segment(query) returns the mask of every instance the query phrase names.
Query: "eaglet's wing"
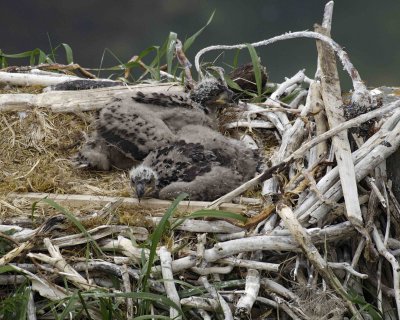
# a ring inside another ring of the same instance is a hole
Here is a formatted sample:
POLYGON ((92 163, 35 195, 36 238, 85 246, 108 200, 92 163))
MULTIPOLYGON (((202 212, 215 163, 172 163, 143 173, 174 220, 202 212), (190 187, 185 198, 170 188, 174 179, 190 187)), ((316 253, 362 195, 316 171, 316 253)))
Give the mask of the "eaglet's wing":
POLYGON ((97 124, 97 132, 107 143, 117 148, 130 157, 137 160, 141 160, 146 157, 149 152, 174 141, 175 136, 167 126, 148 106, 136 105, 129 105, 117 102, 103 108, 100 112, 97 124))

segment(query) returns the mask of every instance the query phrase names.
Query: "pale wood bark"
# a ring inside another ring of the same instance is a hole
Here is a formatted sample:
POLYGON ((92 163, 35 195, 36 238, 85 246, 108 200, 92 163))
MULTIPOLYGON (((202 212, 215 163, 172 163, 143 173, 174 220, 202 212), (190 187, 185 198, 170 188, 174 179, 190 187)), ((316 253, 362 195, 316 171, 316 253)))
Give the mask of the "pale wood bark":
MULTIPOLYGON (((354 164, 352 160, 350 144, 347 135, 347 130, 343 130, 331 139, 335 149, 335 153, 345 200, 347 218, 356 226, 361 227, 363 223, 360 206, 358 199, 357 182, 355 176, 354 164)), ((325 108, 330 128, 337 126, 345 121, 343 114, 341 92, 334 51, 319 41, 317 41, 317 46, 321 70, 321 77, 322 97, 324 101, 325 108)), ((316 26, 316 30, 328 36, 328 32, 321 27, 316 26)))
POLYGON ((111 102, 116 98, 124 99, 133 96, 139 91, 144 93, 157 91, 158 92, 183 93, 184 89, 180 86, 172 83, 164 84, 143 84, 131 86, 123 86, 85 90, 75 91, 51 91, 38 94, 4 94, 0 95, 0 112, 11 111, 20 111, 29 110, 36 107, 42 108, 46 108, 54 112, 64 113, 67 112, 76 112, 102 109, 106 104, 111 102))

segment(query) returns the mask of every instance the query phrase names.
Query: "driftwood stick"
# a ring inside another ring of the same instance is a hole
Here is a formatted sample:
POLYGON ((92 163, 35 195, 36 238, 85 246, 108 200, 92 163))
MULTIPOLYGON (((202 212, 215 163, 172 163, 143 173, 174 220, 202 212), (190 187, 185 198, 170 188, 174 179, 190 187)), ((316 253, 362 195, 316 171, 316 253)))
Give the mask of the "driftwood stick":
POLYGON ((233 266, 227 266, 223 267, 203 267, 205 268, 197 267, 192 267, 191 270, 192 271, 197 274, 200 275, 204 276, 209 275, 215 275, 213 276, 220 274, 229 274, 232 272, 233 268, 233 266))
MULTIPOLYGON (((208 232, 209 233, 235 233, 243 231, 243 229, 232 224, 228 222, 219 220, 215 221, 207 221, 201 220, 187 219, 175 228, 178 230, 200 233, 208 232)), ((147 217, 146 219, 156 224, 160 222, 162 218, 160 217, 147 217)), ((178 219, 170 219, 170 222, 176 221, 178 219)))
MULTIPOLYGON (((125 263, 121 268, 121 272, 122 284, 124 292, 128 293, 133 291, 132 288, 128 271, 128 267, 125 263)), ((134 314, 134 303, 132 298, 127 297, 126 299, 125 297, 126 309, 126 315, 127 319, 133 318, 134 314)))
POLYGON ((210 315, 204 310, 203 309, 199 309, 197 310, 199 314, 202 318, 204 320, 212 320, 210 315))
POLYGON ((251 130, 252 128, 259 129, 270 129, 274 128, 274 126, 271 122, 263 120, 255 120, 247 121, 243 120, 239 120, 237 121, 228 123, 224 125, 224 128, 228 129, 237 128, 243 127, 248 128, 251 130))
POLYGON ((347 271, 348 273, 353 275, 362 279, 364 279, 368 278, 368 275, 357 272, 349 263, 345 262, 327 262, 328 266, 333 269, 343 269, 347 271))
MULTIPOLYGON (((352 262, 351 263, 351 267, 354 269, 357 265, 360 258, 363 250, 365 246, 365 242, 366 242, 364 238, 361 238, 356 250, 353 256, 352 262)), ((344 283, 344 287, 346 288, 349 280, 350 280, 351 273, 349 272, 348 272, 345 279, 344 283)))
MULTIPOLYGON (((258 250, 273 251, 284 251, 299 252, 300 249, 297 243, 292 237, 284 236, 255 236, 242 239, 238 239, 224 242, 217 243, 211 248, 204 251, 204 259, 208 262, 213 262, 217 260, 243 252, 249 252, 258 250)), ((313 233, 311 236, 314 242, 318 243, 337 240, 344 237, 348 237, 355 232, 350 223, 346 223, 343 223, 336 226, 330 226, 324 229, 322 229, 317 233, 313 233)))
MULTIPOLYGON (((335 150, 336 159, 338 166, 341 183, 345 200, 346 212, 349 221, 359 228, 362 228, 363 221, 360 206, 358 199, 357 182, 355 178, 354 164, 352 160, 350 144, 347 135, 347 130, 343 130, 331 139, 335 150)), ((329 124, 331 128, 335 127, 344 122, 343 110, 341 108, 343 104, 341 96, 341 92, 335 57, 333 51, 323 43, 317 40, 318 57, 321 70, 321 81, 322 95, 329 124)), ((328 32, 321 27, 316 26, 316 31, 329 36, 328 32)))
POLYGON ((284 132, 284 126, 281 120, 275 112, 271 112, 267 109, 257 105, 249 103, 245 105, 247 110, 243 113, 243 117, 247 118, 247 123, 251 123, 258 120, 251 120, 251 115, 256 114, 261 114, 263 118, 273 125, 278 131, 282 136, 284 132))
MULTIPOLYGON (((300 249, 294 239, 290 236, 286 234, 284 236, 278 235, 255 236, 216 243, 213 248, 204 250, 203 257, 206 262, 226 263, 231 265, 235 265, 239 262, 238 266, 248 267, 253 269, 275 271, 277 266, 273 264, 268 264, 260 262, 248 263, 244 260, 240 260, 230 257, 240 253, 260 250, 269 251, 282 251, 299 252, 300 249)), ((340 224, 328 227, 323 229, 317 228, 312 228, 309 233, 315 243, 324 243, 350 237, 355 233, 354 229, 348 221, 340 224)), ((196 252, 191 251, 188 256, 172 261, 172 269, 174 273, 180 272, 187 269, 192 268, 197 265, 198 259, 196 252)), ((113 247, 118 250, 122 250, 125 255, 130 256, 132 253, 128 251, 129 247, 116 246, 119 243, 109 242, 108 247, 113 247)), ((152 272, 157 273, 161 271, 159 266, 152 267, 152 272)), ((123 262, 126 263, 125 259, 123 262)))
POLYGON ((41 296, 46 298, 52 301, 57 301, 61 299, 65 299, 68 296, 70 296, 71 292, 62 287, 50 282, 49 281, 34 274, 17 266, 13 265, 12 268, 22 274, 30 280, 32 284, 32 290, 37 291, 41 296))
POLYGON ((91 284, 84 278, 74 269, 68 264, 62 255, 58 247, 52 245, 49 238, 45 238, 43 241, 49 252, 50 256, 41 253, 35 254, 37 253, 28 253, 28 257, 34 258, 44 262, 52 265, 58 269, 58 271, 64 275, 73 283, 79 288, 86 290, 90 290, 95 288, 96 286, 91 284))
MULTIPOLYGON (((322 99, 321 94, 321 85, 319 81, 315 81, 310 84, 309 91, 307 98, 306 104, 309 103, 312 107, 312 113, 314 113, 315 129, 315 136, 317 137, 321 135, 327 131, 328 127, 322 99)), ((310 149, 310 156, 308 166, 310 168, 322 158, 328 154, 328 146, 326 140, 316 146, 310 149)))
POLYGON ((372 232, 372 236, 377 247, 378 252, 391 264, 393 273, 393 283, 395 296, 395 300, 397 308, 397 315, 400 320, 400 265, 396 258, 387 250, 379 234, 378 230, 375 225, 372 232))
POLYGON ((149 250, 147 249, 135 247, 132 242, 132 241, 124 237, 120 236, 119 235, 117 240, 113 239, 103 242, 101 248, 107 250, 119 250, 125 255, 130 258, 134 261, 138 263, 140 263, 141 260, 144 255, 147 258, 149 254, 149 250))
POLYGON ((322 24, 322 28, 323 26, 327 31, 330 34, 332 22, 333 11, 334 5, 334 1, 330 1, 325 5, 324 10, 324 12, 322 24))
POLYGON ((246 277, 245 292, 243 296, 239 300, 237 303, 235 313, 235 318, 244 319, 249 319, 251 316, 251 310, 255 302, 259 292, 260 286, 260 275, 258 271, 254 269, 248 269, 246 277))
POLYGON ((296 85, 303 82, 305 77, 305 69, 298 71, 293 77, 287 79, 279 85, 277 89, 273 92, 264 104, 268 105, 268 102, 271 101, 275 104, 290 86, 296 85))
POLYGON ((241 259, 234 257, 229 257, 227 258, 222 259, 215 261, 218 263, 226 264, 245 268, 261 270, 278 272, 279 268, 279 264, 263 262, 259 261, 247 260, 241 259))
MULTIPOLYGON (((101 205, 106 205, 107 203, 122 200, 122 205, 131 208, 138 206, 143 208, 154 209, 167 208, 171 205, 171 201, 155 199, 144 199, 139 203, 136 198, 128 197, 115 197, 103 196, 87 195, 65 194, 43 193, 26 193, 11 193, 7 194, 7 199, 21 199, 33 201, 39 201, 45 198, 51 199, 60 204, 70 206, 75 208, 92 203, 95 203, 101 205)), ((178 210, 184 210, 188 212, 204 209, 209 206, 212 202, 194 201, 181 201, 178 206, 178 210)), ((245 211, 246 207, 239 204, 227 203, 220 206, 220 209, 224 211, 228 211, 236 213, 241 213, 245 211)))
MULTIPOLYGON (((51 75, 36 74, 24 73, 12 73, 0 71, 0 83, 5 84, 21 86, 48 86, 57 84, 62 83, 68 81, 78 80, 83 79, 76 76, 59 75, 55 76, 51 75)), ((85 79, 85 81, 90 81, 89 79, 85 79)))
POLYGON ((210 283, 208 282, 207 277, 203 276, 201 278, 200 276, 200 281, 204 286, 207 291, 211 294, 212 298, 218 301, 221 307, 224 314, 224 319, 229 320, 233 320, 233 316, 229 306, 227 302, 224 299, 210 283))
POLYGON ((277 309, 277 313, 279 314, 279 310, 282 309, 291 319, 298 320, 303 320, 303 318, 299 317, 296 313, 289 308, 286 303, 279 303, 273 300, 268 299, 263 297, 257 297, 257 301, 264 304, 274 308, 277 309))
POLYGON ((96 110, 103 108, 105 104, 112 102, 116 98, 124 99, 133 96, 139 91, 144 93, 149 92, 165 92, 182 93, 184 89, 175 83, 166 83, 164 84, 142 84, 131 86, 123 86, 75 91, 51 91, 38 94, 4 94, 0 95, 0 112, 9 111, 18 111, 29 110, 35 107, 46 108, 54 112, 74 112, 96 110))
MULTIPOLYGON (((354 90, 352 100, 360 105, 365 106, 371 105, 373 99, 368 91, 357 70, 351 62, 347 53, 342 48, 342 47, 330 38, 319 33, 308 31, 300 31, 298 32, 291 32, 268 39, 257 42, 252 44, 253 47, 265 46, 279 41, 298 38, 308 38, 320 40, 326 43, 335 51, 343 65, 344 68, 352 79, 354 90)), ((217 45, 204 48, 197 53, 195 57, 195 66, 201 78, 203 75, 200 66, 200 57, 207 52, 214 50, 222 50, 243 49, 247 47, 247 44, 239 44, 237 45, 217 45)))
MULTIPOLYGON (((165 287, 166 293, 168 298, 172 301, 178 306, 180 307, 180 299, 174 283, 173 275, 172 270, 172 258, 170 253, 164 245, 159 250, 159 254, 161 265, 161 269, 165 287)), ((179 311, 172 307, 170 309, 170 319, 182 319, 179 315, 179 311)))
POLYGON ((210 311, 216 311, 219 309, 220 305, 217 299, 211 298, 206 298, 194 296, 189 297, 181 299, 179 303, 183 306, 210 311))
POLYGON ((282 285, 270 279, 266 278, 262 278, 261 281, 261 285, 265 290, 273 292, 289 300, 291 300, 297 303, 300 301, 300 298, 294 293, 293 292, 282 285))
POLYGON ((349 299, 347 293, 339 280, 329 267, 323 257, 319 253, 317 249, 314 245, 310 236, 307 232, 301 225, 290 208, 282 203, 278 203, 277 208, 277 212, 287 227, 302 249, 303 252, 312 264, 318 271, 324 279, 341 297, 345 302, 351 312, 356 319, 363 319, 360 313, 349 299))
POLYGON ((36 314, 36 308, 33 294, 31 288, 32 287, 27 287, 26 290, 29 290, 29 294, 27 306, 27 320, 35 320, 37 319, 36 314))

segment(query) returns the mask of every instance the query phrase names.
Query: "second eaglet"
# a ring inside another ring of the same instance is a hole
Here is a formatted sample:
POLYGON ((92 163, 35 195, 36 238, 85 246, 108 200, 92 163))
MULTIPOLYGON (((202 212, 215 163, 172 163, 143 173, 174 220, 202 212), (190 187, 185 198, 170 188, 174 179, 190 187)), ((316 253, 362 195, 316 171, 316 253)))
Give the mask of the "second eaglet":
POLYGON ((147 197, 154 197, 162 199, 173 199, 183 192, 189 193, 191 200, 199 200, 208 201, 216 199, 234 189, 254 176, 258 163, 258 154, 248 148, 240 141, 226 137, 209 128, 194 125, 185 127, 178 134, 179 140, 153 151, 144 159, 142 164, 130 171, 131 184, 138 198, 147 197))

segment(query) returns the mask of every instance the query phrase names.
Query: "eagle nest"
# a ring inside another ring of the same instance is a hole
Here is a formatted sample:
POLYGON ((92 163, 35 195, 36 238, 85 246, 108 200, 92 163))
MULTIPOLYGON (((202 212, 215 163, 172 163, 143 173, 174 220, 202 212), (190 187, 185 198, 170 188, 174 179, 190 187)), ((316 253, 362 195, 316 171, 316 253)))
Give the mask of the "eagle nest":
MULTIPOLYGON (((194 59, 199 76, 205 74, 200 65, 202 55, 212 50, 249 49, 253 62, 226 77, 218 67, 211 70, 221 76, 218 80, 205 77, 201 94, 193 93, 203 85, 194 81, 180 42, 171 38, 168 47, 175 45, 177 59, 184 70, 190 93, 178 83, 159 81, 128 86, 119 82, 106 81, 92 91, 94 80, 79 80, 74 87, 82 91, 67 91, 71 78, 41 70, 39 74, 30 73, 31 67, 12 68, 0 73, 0 82, 20 86, 41 82, 44 87, 54 84, 60 91, 43 91, 32 86, 21 90, 5 89, 0 93, 0 267, 0 289, 8 298, 0 300, 0 319, 15 318, 16 312, 10 309, 22 300, 31 312, 46 317, 57 313, 86 319, 150 317, 172 318, 277 319, 288 317, 296 319, 324 319, 400 317, 399 243, 400 233, 400 206, 395 194, 399 187, 398 158, 390 159, 400 146, 400 92, 391 88, 367 89, 343 48, 326 35, 330 29, 333 5, 331 0, 325 8, 323 28, 316 26, 316 32, 293 32, 255 43, 203 48, 194 59), (316 38, 319 60, 315 79, 307 78, 304 69, 279 84, 266 83, 268 77, 253 48, 297 37, 316 38), (342 101, 334 52, 352 79, 354 90, 349 104, 342 101), (200 179, 202 188, 194 201, 179 191, 183 184, 190 194, 200 179), (128 176, 128 168, 117 168, 120 159, 141 162, 128 176), (369 125, 362 130, 350 130, 364 123, 369 125), (184 131, 192 126, 202 126, 200 130, 184 131), (387 178, 391 173, 394 180, 393 186, 387 178), (224 109, 209 109, 218 104, 224 109)), ((154 74, 154 70, 135 57, 132 61, 154 74)), ((160 68, 155 76, 177 79, 160 68)), ((62 72, 77 65, 61 67, 62 72)))

